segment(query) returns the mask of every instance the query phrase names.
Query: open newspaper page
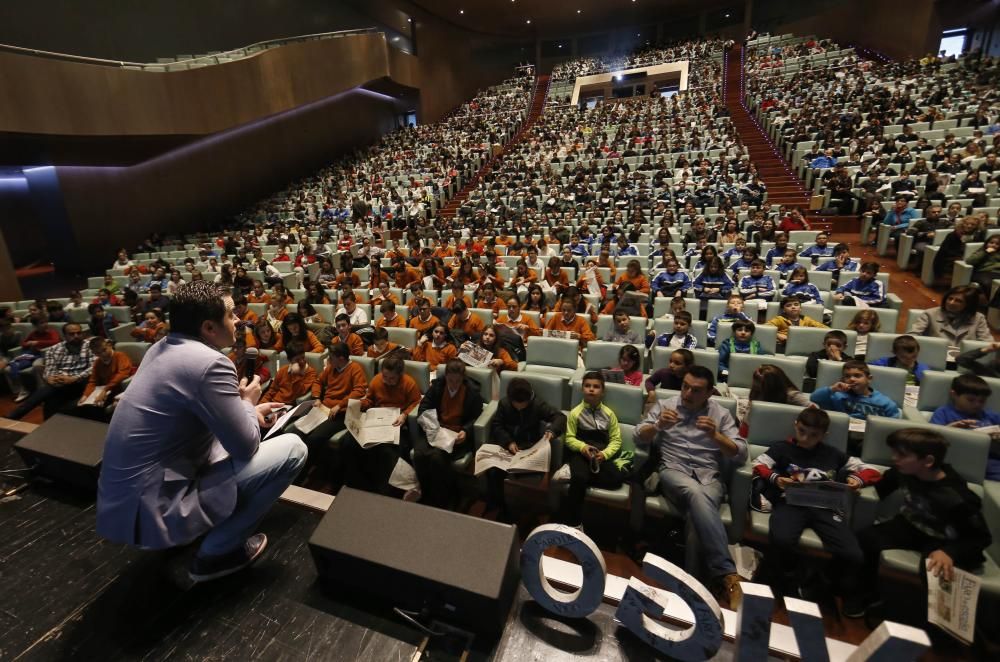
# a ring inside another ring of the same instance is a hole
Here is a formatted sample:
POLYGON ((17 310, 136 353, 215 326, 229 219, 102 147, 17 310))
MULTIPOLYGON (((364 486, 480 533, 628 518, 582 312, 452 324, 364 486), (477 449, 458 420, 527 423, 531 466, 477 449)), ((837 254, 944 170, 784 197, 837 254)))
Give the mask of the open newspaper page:
POLYGON ((588 292, 591 295, 600 297, 602 294, 597 278, 597 267, 591 267, 584 270, 588 292))
POLYGON ((86 406, 91 405, 96 406, 99 400, 107 390, 107 386, 96 386, 94 390, 84 399, 80 403, 81 406, 86 406))
POLYGON ((981 578, 954 567, 952 582, 935 576, 931 570, 927 570, 928 602, 928 622, 938 626, 970 646, 973 642, 976 619, 977 605, 981 584, 981 578))
POLYGON ((543 337, 550 337, 568 339, 572 339, 573 333, 569 331, 562 330, 548 329, 543 329, 543 337))
POLYGON ((471 342, 467 341, 460 346, 457 358, 472 367, 487 367, 493 356, 493 352, 471 342))
POLYGON ((348 401, 345 419, 345 425, 350 434, 354 437, 362 448, 367 448, 380 444, 398 444, 400 440, 400 427, 392 425, 400 414, 400 408, 373 408, 366 412, 361 412, 360 401, 352 399, 348 401))
POLYGON ((476 452, 474 472, 477 476, 490 469, 497 468, 510 473, 544 473, 548 471, 550 463, 551 452, 550 443, 540 441, 531 447, 514 454, 498 445, 492 444, 485 444, 476 452))
POLYGON ((303 434, 308 434, 325 422, 329 417, 330 409, 324 405, 318 404, 307 413, 293 422, 291 427, 299 431, 303 434))
POLYGON ((405 491, 419 488, 419 482, 415 471, 413 467, 402 459, 397 459, 397 462, 391 474, 388 482, 392 486, 405 491))
POLYGON ((310 412, 316 402, 312 400, 308 400, 294 407, 287 410, 270 428, 263 438, 265 440, 277 434, 284 429, 288 423, 310 412))

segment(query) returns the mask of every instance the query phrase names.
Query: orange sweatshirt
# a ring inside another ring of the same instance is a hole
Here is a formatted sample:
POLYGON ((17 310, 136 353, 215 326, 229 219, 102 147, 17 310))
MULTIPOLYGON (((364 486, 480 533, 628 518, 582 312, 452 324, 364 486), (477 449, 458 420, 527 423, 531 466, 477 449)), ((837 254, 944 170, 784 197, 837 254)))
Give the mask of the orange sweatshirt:
POLYGON ((361 400, 365 394, 367 386, 367 378, 364 370, 359 364, 352 361, 347 364, 343 371, 338 371, 327 364, 320 376, 312 385, 312 398, 322 398, 322 404, 330 408, 339 406, 343 415, 349 399, 361 400))
MULTIPOLYGON (((317 337, 311 330, 307 330, 306 333, 307 337, 305 342, 306 350, 307 352, 318 353, 322 353, 325 349, 317 337)), ((278 338, 274 346, 275 351, 280 352, 284 350, 283 334, 278 333, 278 338)))
POLYGON ((433 346, 433 342, 429 341, 418 345, 413 354, 415 360, 428 362, 430 371, 434 372, 440 364, 445 363, 452 358, 457 357, 457 349, 453 344, 447 343, 440 349, 433 346))
POLYGON ((280 368, 260 402, 278 402, 291 405, 300 397, 309 393, 317 377, 316 370, 307 364, 303 371, 297 374, 291 374, 289 364, 280 368))
POLYGON ((416 381, 408 374, 403 374, 398 385, 390 388, 385 385, 380 372, 372 381, 364 398, 361 403, 362 411, 374 407, 398 407, 403 414, 409 414, 419 403, 422 397, 416 381))
POLYGON ((590 327, 585 318, 580 315, 575 315, 572 321, 568 324, 564 323, 562 314, 556 314, 551 316, 545 327, 550 330, 567 331, 575 333, 579 335, 581 345, 586 345, 587 341, 594 340, 594 335, 590 327))
POLYGON ((416 315, 409 319, 408 326, 417 330, 418 335, 422 335, 428 330, 440 324, 439 320, 436 316, 431 315, 426 322, 422 320, 416 315))
POLYGON ((458 330, 463 332, 468 336, 477 336, 481 334, 485 328, 483 321, 476 314, 470 314, 467 320, 463 321, 459 320, 457 315, 453 315, 449 318, 448 327, 451 330, 458 330))
MULTIPOLYGON (((348 334, 346 341, 349 351, 352 356, 361 356, 365 354, 364 342, 362 340, 358 335, 352 332, 348 334)), ((343 342, 339 334, 335 334, 329 344, 334 345, 343 342)))
POLYGON ((108 392, 113 395, 122 382, 133 373, 133 364, 127 355, 122 352, 114 351, 110 364, 106 364, 100 359, 96 359, 87 384, 82 395, 87 396, 91 394, 97 386, 108 386, 108 392))

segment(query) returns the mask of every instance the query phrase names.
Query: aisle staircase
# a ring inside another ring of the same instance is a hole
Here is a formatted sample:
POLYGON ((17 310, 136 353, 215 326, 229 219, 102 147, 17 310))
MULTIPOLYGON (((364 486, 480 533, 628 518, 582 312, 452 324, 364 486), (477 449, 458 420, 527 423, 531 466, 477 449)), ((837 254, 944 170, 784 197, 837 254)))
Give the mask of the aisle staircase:
POLYGON ((506 143, 501 150, 491 156, 483 165, 470 179, 457 194, 452 197, 441 211, 441 218, 452 218, 456 215, 461 204, 467 199, 469 194, 492 168, 495 162, 519 143, 535 123, 544 109, 545 101, 548 94, 550 75, 539 75, 536 79, 531 105, 527 117, 511 140, 506 143))
MULTIPOLYGON (((728 52, 726 62, 724 99, 734 125, 743 143, 747 147, 751 161, 755 164, 767 189, 767 201, 775 205, 787 205, 801 207, 804 211, 809 209, 810 195, 791 167, 781 155, 777 147, 744 106, 742 95, 743 46, 737 46, 728 52)), ((813 229, 832 230, 829 219, 809 217, 813 229)))

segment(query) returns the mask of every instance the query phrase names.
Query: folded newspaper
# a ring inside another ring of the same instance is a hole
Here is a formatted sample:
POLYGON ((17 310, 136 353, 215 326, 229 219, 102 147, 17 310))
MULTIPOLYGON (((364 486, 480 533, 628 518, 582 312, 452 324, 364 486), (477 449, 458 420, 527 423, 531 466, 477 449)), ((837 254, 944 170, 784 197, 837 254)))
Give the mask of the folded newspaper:
POLYGON ((973 643, 976 619, 977 605, 981 584, 981 578, 954 567, 952 581, 934 576, 932 569, 927 571, 928 599, 928 622, 938 626, 965 643, 970 645, 973 643))
POLYGON ((785 488, 785 499, 787 504, 797 506, 817 508, 835 511, 849 520, 857 493, 848 484, 832 481, 807 481, 792 483, 785 488))
POLYGON ((513 454, 501 446, 493 444, 484 444, 476 453, 474 474, 477 476, 490 469, 496 468, 511 473, 547 472, 549 468, 551 453, 550 443, 539 441, 529 448, 513 454))
POLYGON ((392 424, 400 416, 401 410, 397 408, 372 408, 365 412, 361 412, 361 404, 359 400, 349 399, 344 422, 348 431, 363 449, 380 444, 399 444, 400 438, 400 427, 392 424))
POLYGON ((457 357, 471 367, 487 367, 493 356, 493 352, 486 349, 469 341, 461 343, 457 357))
POLYGON ((87 397, 82 399, 79 404, 82 406, 96 406, 107 390, 107 386, 96 386, 92 392, 87 397))
POLYGON ((325 422, 329 417, 330 409, 321 403, 319 403, 311 408, 307 413, 294 421, 290 427, 299 431, 303 434, 308 434, 325 422))
POLYGON ((432 409, 428 409, 418 417, 418 423, 424 431, 430 445, 445 451, 451 453, 456 443, 458 433, 447 428, 440 426, 438 419, 436 410, 432 409))

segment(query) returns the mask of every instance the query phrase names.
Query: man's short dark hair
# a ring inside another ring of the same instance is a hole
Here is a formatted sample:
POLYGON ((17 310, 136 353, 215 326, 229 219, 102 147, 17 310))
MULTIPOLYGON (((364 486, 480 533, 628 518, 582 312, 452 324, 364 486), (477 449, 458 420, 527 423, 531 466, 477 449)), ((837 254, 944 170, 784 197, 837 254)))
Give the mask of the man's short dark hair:
POLYGON ((350 355, 350 350, 346 343, 340 342, 330 344, 328 351, 331 358, 335 357, 345 359, 349 359, 350 355))
POLYGON ((681 310, 674 314, 674 319, 678 320, 686 321, 689 325, 692 323, 693 317, 691 313, 685 310, 681 310))
POLYGON ((847 345, 847 338, 846 334, 842 331, 834 329, 830 331, 825 334, 823 340, 824 344, 830 340, 838 340, 845 348, 847 345))
POLYGON ((913 454, 922 459, 930 455, 934 460, 933 467, 938 467, 943 463, 949 444, 947 440, 943 435, 936 431, 920 428, 908 428, 895 431, 887 437, 886 443, 889 448, 901 453, 913 454))
POLYGON ((342 321, 346 321, 350 326, 350 316, 345 313, 341 313, 335 317, 335 324, 340 322, 342 321))
POLYGON ((466 371, 465 370, 466 364, 462 361, 456 358, 453 358, 448 361, 446 365, 445 372, 446 375, 451 374, 459 374, 464 375, 466 371))
POLYGON ((108 340, 102 337, 95 337, 90 339, 88 345, 91 352, 96 353, 100 351, 108 340))
POLYGON ((748 330, 752 335, 755 331, 755 325, 752 321, 739 319, 733 322, 731 326, 731 331, 734 332, 738 330, 748 330))
POLYGON ((297 357, 306 353, 306 347, 304 343, 300 341, 292 341, 285 348, 286 357, 289 362, 293 361, 297 357))
POLYGON ((393 373, 401 375, 405 369, 404 360, 397 356, 390 356, 380 361, 380 370, 384 370, 393 373))
POLYGON ((795 421, 806 427, 815 429, 828 430, 830 423, 829 415, 822 409, 815 407, 809 407, 802 410, 795 421))
POLYGON ((534 393, 530 383, 526 379, 518 377, 512 379, 508 386, 507 395, 508 399, 512 402, 524 403, 532 400, 534 393))
POLYGON ((228 295, 226 289, 219 285, 208 281, 201 280, 188 282, 176 288, 169 304, 169 314, 172 332, 196 337, 200 337, 202 324, 207 321, 222 325, 226 310, 223 298, 228 295))
POLYGON ((709 390, 713 389, 715 385, 715 377, 712 371, 704 366, 696 365, 692 365, 687 370, 686 374, 696 379, 703 380, 707 382, 709 390))
POLYGON ((971 395, 981 397, 990 397, 992 391, 988 383, 982 377, 972 374, 963 374, 954 378, 951 384, 950 388, 957 395, 971 395))

